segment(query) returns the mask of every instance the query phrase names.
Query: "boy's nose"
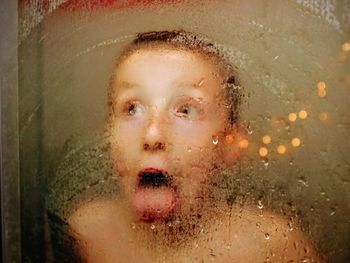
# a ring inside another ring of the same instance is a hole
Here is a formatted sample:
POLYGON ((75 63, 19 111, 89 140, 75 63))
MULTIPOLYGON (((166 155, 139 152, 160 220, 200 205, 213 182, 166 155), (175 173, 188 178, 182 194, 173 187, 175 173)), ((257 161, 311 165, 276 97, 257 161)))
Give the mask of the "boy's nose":
POLYGON ((143 150, 146 151, 164 151, 166 148, 166 140, 164 132, 164 125, 163 121, 159 118, 155 118, 151 119, 146 128, 145 135, 144 133, 143 150))

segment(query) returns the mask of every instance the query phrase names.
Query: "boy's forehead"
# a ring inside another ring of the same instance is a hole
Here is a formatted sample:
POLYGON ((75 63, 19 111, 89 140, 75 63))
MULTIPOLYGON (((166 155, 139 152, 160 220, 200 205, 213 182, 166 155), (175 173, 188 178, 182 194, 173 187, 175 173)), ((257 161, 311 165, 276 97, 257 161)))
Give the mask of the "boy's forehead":
POLYGON ((163 60, 169 60, 169 62, 179 61, 186 63, 206 64, 210 64, 207 60, 205 55, 191 50, 175 48, 164 46, 158 47, 146 47, 135 50, 122 57, 119 66, 129 65, 136 62, 139 63, 145 62, 145 63, 162 61, 163 60))
MULTIPOLYGON (((214 59, 195 51, 184 49, 174 48, 166 46, 160 46, 162 47, 143 48, 134 50, 121 58, 115 70, 115 79, 118 84, 129 82, 142 76, 149 78, 151 78, 154 73, 160 78, 168 76, 169 77, 183 77, 183 79, 177 80, 184 84, 188 84, 196 88, 200 87, 210 79, 221 85, 223 82, 223 77, 221 65, 214 59)), ((123 85, 127 87, 131 85, 123 85)))

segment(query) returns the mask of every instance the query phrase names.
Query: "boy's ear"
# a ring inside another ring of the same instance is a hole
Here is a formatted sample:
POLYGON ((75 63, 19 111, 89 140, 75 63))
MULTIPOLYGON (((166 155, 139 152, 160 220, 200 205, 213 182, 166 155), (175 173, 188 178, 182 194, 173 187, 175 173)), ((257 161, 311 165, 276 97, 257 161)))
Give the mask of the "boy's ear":
POLYGON ((242 131, 244 130, 237 127, 234 128, 230 129, 229 131, 225 133, 224 143, 224 147, 223 151, 225 164, 228 165, 232 165, 239 157, 242 149, 241 145, 240 145, 243 140, 246 140, 246 134, 242 131))

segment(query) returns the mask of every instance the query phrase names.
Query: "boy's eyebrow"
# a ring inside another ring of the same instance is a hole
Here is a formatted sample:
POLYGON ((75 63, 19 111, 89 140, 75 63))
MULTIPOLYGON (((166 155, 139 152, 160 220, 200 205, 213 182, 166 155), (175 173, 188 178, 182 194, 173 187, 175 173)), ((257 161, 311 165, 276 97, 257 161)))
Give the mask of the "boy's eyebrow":
POLYGON ((188 81, 184 81, 177 83, 177 86, 183 86, 192 87, 196 89, 201 88, 204 82, 204 78, 201 78, 198 82, 188 81))
POLYGON ((135 87, 139 87, 140 85, 136 83, 125 81, 118 81, 116 84, 117 87, 120 88, 130 89, 135 87))

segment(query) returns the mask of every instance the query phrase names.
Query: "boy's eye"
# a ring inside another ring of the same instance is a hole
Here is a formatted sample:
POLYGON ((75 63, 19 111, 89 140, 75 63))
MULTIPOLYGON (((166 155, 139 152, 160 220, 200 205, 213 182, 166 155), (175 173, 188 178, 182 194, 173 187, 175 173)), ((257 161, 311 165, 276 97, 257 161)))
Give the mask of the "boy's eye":
POLYGON ((179 117, 193 119, 198 119, 200 116, 201 111, 200 110, 196 105, 193 105, 186 103, 187 104, 183 104, 178 107, 175 112, 175 115, 179 117))
POLYGON ((136 116, 142 113, 143 109, 141 104, 139 102, 135 101, 131 101, 126 103, 123 111, 124 113, 130 116, 136 116))

